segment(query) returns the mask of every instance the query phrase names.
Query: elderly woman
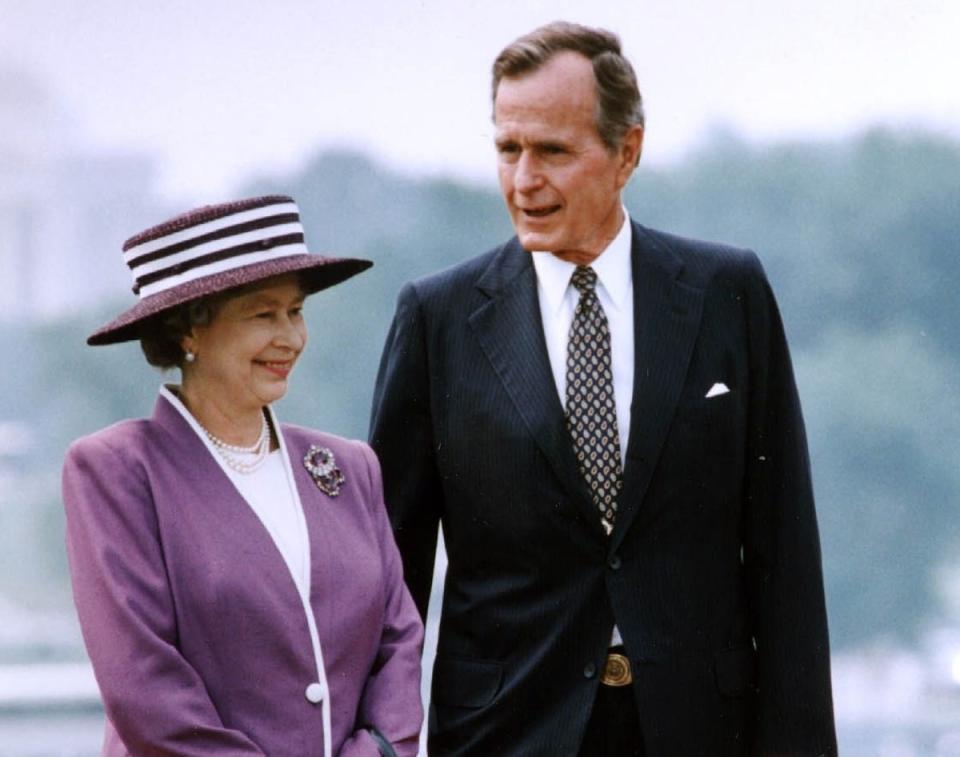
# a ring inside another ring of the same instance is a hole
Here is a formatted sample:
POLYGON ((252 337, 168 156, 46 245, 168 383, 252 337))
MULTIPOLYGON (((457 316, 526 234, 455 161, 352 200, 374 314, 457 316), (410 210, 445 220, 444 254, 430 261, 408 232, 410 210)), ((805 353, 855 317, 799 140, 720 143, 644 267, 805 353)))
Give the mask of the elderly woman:
POLYGON ((181 368, 182 384, 162 387, 152 418, 122 422, 75 442, 67 454, 63 478, 69 561, 78 615, 107 713, 104 755, 415 755, 422 716, 419 688, 422 624, 403 582, 401 565, 383 505, 379 466, 366 444, 278 422, 270 404, 284 396, 292 370, 306 345, 303 298, 369 268, 369 261, 323 257, 307 253, 295 203, 288 197, 273 196, 202 208, 140 233, 123 246, 141 302, 87 339, 92 346, 138 339, 152 365, 181 368))

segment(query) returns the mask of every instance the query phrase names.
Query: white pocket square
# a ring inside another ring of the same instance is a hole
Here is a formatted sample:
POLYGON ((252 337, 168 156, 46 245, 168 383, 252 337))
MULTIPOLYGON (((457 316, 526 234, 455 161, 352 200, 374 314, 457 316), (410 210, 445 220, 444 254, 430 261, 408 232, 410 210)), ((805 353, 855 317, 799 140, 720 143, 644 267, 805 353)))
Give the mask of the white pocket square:
POLYGON ((711 398, 723 395, 730 392, 730 390, 727 385, 721 382, 719 382, 712 385, 706 394, 704 398, 711 398))

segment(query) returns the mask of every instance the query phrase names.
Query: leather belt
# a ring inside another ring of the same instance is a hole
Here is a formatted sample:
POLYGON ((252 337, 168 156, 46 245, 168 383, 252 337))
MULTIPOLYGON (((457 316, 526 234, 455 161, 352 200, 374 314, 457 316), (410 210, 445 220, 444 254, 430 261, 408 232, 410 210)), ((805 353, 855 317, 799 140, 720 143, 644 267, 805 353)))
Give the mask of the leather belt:
POLYGON ((617 652, 611 652, 607 655, 600 680, 600 682, 605 685, 615 687, 620 687, 632 684, 633 678, 629 658, 626 656, 617 652))

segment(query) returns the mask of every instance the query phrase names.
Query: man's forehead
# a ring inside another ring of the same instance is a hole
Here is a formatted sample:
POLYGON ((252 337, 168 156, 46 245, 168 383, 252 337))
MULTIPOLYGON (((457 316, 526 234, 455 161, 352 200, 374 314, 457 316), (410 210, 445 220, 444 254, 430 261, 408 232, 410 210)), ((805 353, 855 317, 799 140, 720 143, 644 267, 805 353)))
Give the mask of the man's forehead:
POLYGON ((592 65, 583 55, 562 52, 534 71, 519 76, 505 78, 500 81, 494 106, 494 117, 498 120, 504 111, 535 113, 539 111, 546 112, 554 110, 569 112, 585 109, 592 112, 596 104, 596 88, 592 65))
POLYGON ((558 121, 531 118, 515 119, 507 117, 495 121, 494 127, 494 139, 496 143, 509 142, 513 141, 534 144, 539 144, 551 142, 560 142, 573 137, 576 127, 575 123, 569 119, 565 121, 558 121))
POLYGON ((593 101, 574 97, 567 97, 560 94, 554 97, 549 93, 542 93, 537 97, 515 97, 509 92, 505 92, 504 100, 498 102, 494 110, 495 135, 498 139, 502 136, 520 132, 531 137, 537 134, 548 135, 555 135, 593 126, 595 122, 595 105, 593 101))

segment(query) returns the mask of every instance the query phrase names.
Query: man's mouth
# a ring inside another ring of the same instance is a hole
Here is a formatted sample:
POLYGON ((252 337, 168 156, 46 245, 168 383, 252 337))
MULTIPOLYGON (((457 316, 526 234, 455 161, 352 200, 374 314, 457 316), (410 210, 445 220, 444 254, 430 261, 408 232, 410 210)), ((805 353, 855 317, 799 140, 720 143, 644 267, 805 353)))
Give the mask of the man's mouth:
POLYGON ((521 209, 525 216, 533 218, 543 218, 559 210, 561 206, 559 205, 552 205, 536 208, 523 208, 521 209))

